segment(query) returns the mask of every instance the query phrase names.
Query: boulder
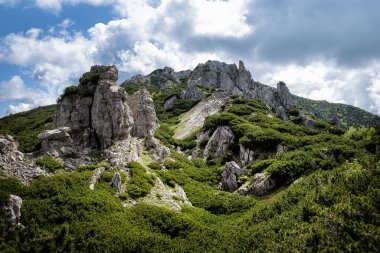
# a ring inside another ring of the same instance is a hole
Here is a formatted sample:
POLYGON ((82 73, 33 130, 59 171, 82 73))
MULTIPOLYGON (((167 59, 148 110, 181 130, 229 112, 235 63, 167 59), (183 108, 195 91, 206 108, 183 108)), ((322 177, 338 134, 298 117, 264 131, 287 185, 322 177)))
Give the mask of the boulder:
POLYGON ((211 136, 204 150, 203 155, 206 156, 210 155, 212 158, 218 157, 226 153, 230 145, 234 143, 235 141, 235 136, 230 127, 228 126, 219 126, 214 132, 211 136))
POLYGON ((196 100, 200 100, 206 97, 206 95, 200 88, 195 85, 188 85, 186 89, 187 90, 182 91, 180 97, 181 99, 196 100))
POLYGON ((288 121, 288 117, 283 107, 282 106, 278 106, 276 110, 276 116, 281 119, 285 121, 288 121))
POLYGON ((248 195, 252 194, 258 196, 263 196, 271 192, 274 188, 276 186, 275 181, 270 174, 260 173, 258 173, 254 175, 253 182, 250 186, 239 189, 239 192, 244 195, 248 195))
POLYGON ((242 184, 242 182, 238 180, 238 177, 244 174, 246 171, 245 169, 241 169, 234 161, 230 162, 227 162, 225 165, 224 170, 222 174, 221 187, 222 190, 232 192, 239 188, 242 184))
POLYGON ((10 195, 8 202, 0 207, 0 213, 3 218, 5 222, 12 226, 19 226, 22 224, 20 223, 21 213, 22 199, 18 196, 14 195, 10 195))
POLYGON ((288 151, 288 148, 287 147, 280 144, 278 146, 277 144, 276 151, 276 155, 280 155, 288 151))
POLYGON ((41 141, 41 151, 52 156, 65 156, 76 152, 75 145, 70 135, 71 129, 68 127, 61 127, 56 129, 50 130, 46 130, 39 134, 38 137, 41 141))
POLYGON ((284 82, 280 81, 277 85, 277 92, 279 99, 279 105, 280 105, 285 109, 290 109, 292 106, 292 98, 291 94, 289 90, 284 82))
POLYGON ((173 95, 174 96, 171 96, 165 100, 164 105, 164 110, 166 110, 173 109, 174 105, 174 102, 178 99, 177 96, 173 95))

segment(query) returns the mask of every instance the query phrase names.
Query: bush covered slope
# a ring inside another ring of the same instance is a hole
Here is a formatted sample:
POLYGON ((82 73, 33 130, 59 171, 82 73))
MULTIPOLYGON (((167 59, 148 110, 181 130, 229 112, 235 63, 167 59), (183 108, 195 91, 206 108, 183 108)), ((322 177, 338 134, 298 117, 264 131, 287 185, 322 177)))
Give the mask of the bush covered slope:
POLYGON ((40 149, 40 141, 36 136, 42 131, 51 128, 51 122, 53 121, 57 107, 56 105, 50 105, 48 106, 38 107, 38 108, 25 112, 19 113, 1 118, 0 121, 0 134, 9 134, 13 136, 18 140, 20 145, 19 150, 23 152, 32 152, 36 151, 40 149))
POLYGON ((319 118, 326 121, 330 121, 337 117, 341 120, 342 124, 346 127, 352 127, 369 126, 373 125, 380 124, 380 117, 356 107, 344 104, 336 103, 332 103, 325 101, 318 101, 300 97, 293 95, 293 99, 305 110, 314 114, 319 118))
MULTIPOLYGON (((16 194, 22 197, 23 202, 21 223, 26 227, 12 228, 0 221, 0 249, 5 252, 219 252, 283 252, 328 251, 375 252, 380 249, 380 166, 379 155, 374 152, 374 146, 379 140, 379 132, 375 129, 352 130, 348 134, 325 122, 316 120, 317 129, 309 129, 298 122, 298 116, 292 116, 287 123, 277 118, 259 101, 236 98, 225 106, 224 112, 208 117, 201 131, 212 130, 219 126, 229 126, 237 137, 236 143, 223 156, 191 159, 173 150, 170 157, 165 159, 162 165, 151 163, 146 168, 136 163, 130 163, 131 178, 126 183, 132 194, 116 196, 110 182, 116 168, 105 172, 93 191, 89 189, 89 182, 92 176, 92 170, 101 165, 83 167, 71 172, 56 171, 55 176, 38 178, 29 187, 17 186, 12 178, 0 178, 0 195, 16 194), (248 148, 259 147, 264 150, 272 150, 278 143, 287 146, 289 151, 282 154, 265 152, 260 161, 252 165, 242 180, 251 180, 254 174, 260 172, 272 173, 278 180, 278 186, 272 194, 262 198, 221 191, 217 189, 225 162, 237 159, 236 147, 239 143, 248 148), (193 207, 182 206, 182 213, 147 204, 125 207, 121 203, 127 198, 139 199, 146 195, 153 186, 155 178, 160 178, 168 189, 181 185, 193 207)), ((184 140, 174 140, 172 130, 178 122, 179 112, 162 112, 160 116, 162 126, 155 135, 169 146, 180 147, 188 153, 201 149, 204 143, 195 143, 195 134, 184 140)), ((154 96, 157 106, 162 106, 164 94, 157 92, 154 96)), ((289 112, 294 115, 298 112, 289 112)))

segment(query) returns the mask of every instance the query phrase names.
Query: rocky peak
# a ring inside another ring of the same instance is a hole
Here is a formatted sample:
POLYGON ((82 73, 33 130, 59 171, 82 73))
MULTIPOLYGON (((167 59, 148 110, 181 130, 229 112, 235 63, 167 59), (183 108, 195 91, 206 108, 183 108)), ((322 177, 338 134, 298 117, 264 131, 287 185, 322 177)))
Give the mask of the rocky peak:
POLYGON ((102 75, 99 75, 99 79, 111 80, 112 81, 116 82, 118 79, 118 70, 115 65, 110 66, 94 65, 96 66, 92 66, 90 70, 90 73, 98 73, 102 75))
POLYGON ((292 104, 292 97, 290 92, 286 85, 283 81, 279 81, 277 85, 277 93, 279 97, 279 106, 283 106, 284 109, 288 109, 291 108, 292 104))

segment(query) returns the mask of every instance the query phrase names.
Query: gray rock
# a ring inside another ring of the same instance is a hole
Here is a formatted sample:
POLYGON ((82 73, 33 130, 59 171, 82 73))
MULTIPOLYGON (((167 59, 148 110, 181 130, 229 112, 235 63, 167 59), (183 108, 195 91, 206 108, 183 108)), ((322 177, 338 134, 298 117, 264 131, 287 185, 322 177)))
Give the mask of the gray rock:
POLYGON ((246 148, 242 145, 240 143, 240 157, 241 165, 244 167, 246 167, 252 164, 255 160, 255 155, 254 151, 251 150, 246 148))
POLYGON ((96 66, 92 66, 90 72, 93 73, 100 73, 100 79, 103 79, 112 81, 116 82, 118 79, 118 70, 115 65, 111 66, 110 66, 94 65, 96 66))
POLYGON ((292 97, 290 92, 289 91, 289 90, 284 82, 280 81, 277 85, 277 93, 279 97, 279 101, 281 106, 286 109, 290 109, 292 106, 292 97))
POLYGON ((206 156, 210 155, 212 158, 218 157, 226 153, 230 145, 235 142, 235 136, 230 127, 228 126, 219 126, 214 132, 211 136, 204 150, 203 155, 206 156))
POLYGON ((103 167, 98 167, 100 168, 96 168, 93 172, 92 178, 91 178, 89 186, 89 189, 94 190, 96 182, 100 179, 101 173, 105 171, 105 168, 103 167))
POLYGON ((151 158, 155 161, 157 162, 161 162, 167 157, 170 155, 170 149, 167 147, 161 144, 160 141, 153 136, 148 136, 145 140, 144 144, 145 148, 149 153, 151 158))
POLYGON ((101 148, 104 149, 111 146, 113 140, 119 140, 127 138, 130 133, 134 123, 131 111, 127 103, 127 95, 123 88, 119 87, 115 82, 108 80, 100 80, 96 88, 94 96, 93 103, 91 110, 91 117, 92 127, 95 131, 95 133, 99 140, 101 148))
POLYGON ((42 169, 31 161, 27 159, 24 159, 24 154, 17 150, 18 144, 16 140, 12 136, 6 135, 0 135, 0 171, 4 172, 7 176, 11 177, 15 177, 20 180, 24 184, 29 184, 29 180, 41 176, 48 176, 49 174, 48 172, 42 169))
POLYGON ((149 136, 153 136, 155 131, 159 128, 159 125, 154 106, 154 103, 151 97, 149 92, 144 88, 135 93, 130 97, 128 102, 132 111, 133 120, 134 122, 132 130, 132 135, 140 138, 149 136))
POLYGON ((51 130, 46 130, 39 134, 38 137, 41 141, 41 151, 52 156, 65 156, 76 152, 75 145, 70 135, 71 130, 68 126, 55 129, 51 130))
POLYGON ((283 107, 282 106, 278 106, 276 110, 276 116, 281 119, 285 121, 288 121, 288 117, 283 107))
POLYGON ((164 110, 168 110, 173 108, 174 106, 174 102, 178 99, 177 96, 173 95, 174 96, 171 96, 165 100, 164 105, 164 110))
POLYGON ((17 226, 21 225, 20 220, 21 216, 21 212, 22 200, 19 196, 14 195, 10 195, 10 197, 7 204, 4 205, 0 207, 1 212, 0 213, 3 218, 4 218, 5 222, 12 226, 17 226))
POLYGON ((122 190, 122 183, 121 176, 119 172, 116 172, 113 177, 112 180, 112 185, 116 192, 116 193, 120 193, 122 190))
POLYGON ((246 171, 245 169, 241 169, 234 161, 230 162, 227 162, 225 165, 224 170, 222 174, 221 189, 227 191, 232 192, 239 188, 242 184, 238 179, 239 176, 243 175, 246 171))
POLYGON ((242 187, 239 191, 240 193, 244 195, 248 195, 253 194, 257 196, 263 196, 267 194, 273 190, 276 185, 274 180, 270 175, 263 173, 258 173, 254 175, 253 183, 247 188, 242 187))
POLYGON ((196 100, 200 100, 206 97, 206 95, 199 87, 190 84, 190 85, 187 86, 186 90, 182 91, 180 97, 182 99, 196 100))
POLYGON ((287 147, 280 144, 279 145, 278 144, 276 148, 277 152, 276 150, 276 155, 280 155, 288 151, 288 148, 287 147))

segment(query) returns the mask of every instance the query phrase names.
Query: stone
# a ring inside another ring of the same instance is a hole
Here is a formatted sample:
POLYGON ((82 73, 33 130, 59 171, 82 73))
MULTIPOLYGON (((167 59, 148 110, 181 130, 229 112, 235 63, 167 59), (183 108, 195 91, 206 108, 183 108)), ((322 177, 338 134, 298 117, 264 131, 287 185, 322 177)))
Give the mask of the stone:
POLYGON ((149 92, 144 88, 135 93, 130 97, 128 102, 132 111, 133 120, 134 122, 132 130, 132 135, 141 138, 149 136, 153 136, 155 132, 159 127, 159 125, 154 106, 154 103, 151 97, 149 92))
POLYGON ((55 157, 62 156, 66 156, 76 152, 75 145, 70 135, 71 128, 67 127, 61 127, 56 129, 50 130, 46 130, 39 134, 38 137, 41 141, 41 150, 42 152, 55 157))
POLYGON ((118 79, 118 70, 115 65, 111 66, 94 65, 96 66, 92 66, 90 70, 91 73, 99 73, 101 74, 99 78, 100 79, 104 79, 116 82, 118 79))
POLYGON ((157 162, 162 162, 164 159, 170 155, 170 149, 167 147, 161 144, 160 141, 153 136, 148 136, 145 140, 144 145, 146 150, 149 152, 151 159, 157 162))
POLYGON ((182 91, 180 97, 181 99, 196 100, 200 100, 206 97, 205 91, 204 93, 200 88, 195 85, 190 84, 190 85, 187 86, 186 90, 182 91))
POLYGON ((276 148, 276 155, 280 155, 288 151, 288 148, 287 147, 280 144, 278 144, 276 148))
POLYGON ((276 110, 276 117, 277 117, 285 121, 288 121, 288 117, 283 107, 282 106, 278 106, 276 110))
POLYGON ((3 218, 5 222, 12 226, 19 226, 22 224, 20 223, 21 213, 22 199, 18 196, 14 195, 10 195, 8 202, 4 205, 0 207, 0 213, 3 218))
POLYGON ((173 95, 174 96, 171 96, 165 100, 164 105, 164 110, 166 110, 173 109, 175 101, 178 100, 177 96, 173 95))
POLYGON ((248 195, 252 194, 258 196, 263 196, 271 192, 275 187, 276 186, 275 181, 270 174, 260 173, 258 173, 254 175, 253 179, 253 183, 248 187, 247 188, 243 187, 239 190, 240 193, 244 195, 248 195))
POLYGON ((181 116, 181 120, 177 127, 175 131, 174 138, 180 139, 184 138, 196 130, 200 129, 203 125, 206 118, 211 115, 216 114, 222 111, 222 106, 227 102, 229 98, 229 94, 225 92, 215 92, 210 96, 202 100, 187 112, 181 116))
POLYGON ((240 148, 240 161, 242 166, 245 167, 246 167, 252 164, 255 160, 255 152, 249 149, 244 147, 244 146, 240 144, 239 146, 240 148))
POLYGON ((232 192, 239 188, 242 184, 242 182, 238 180, 238 177, 244 174, 246 171, 245 169, 241 169, 234 161, 230 162, 227 162, 225 165, 224 170, 222 174, 221 187, 222 190, 232 192))
POLYGON ((289 90, 284 82, 280 81, 277 85, 277 93, 279 97, 279 104, 285 109, 290 109, 292 106, 292 98, 291 94, 289 90))
POLYGON ((103 167, 98 167, 100 168, 96 168, 93 172, 92 178, 91 178, 89 186, 89 189, 94 190, 96 182, 100 179, 101 173, 105 171, 105 168, 103 167))
POLYGON ((15 177, 20 180, 21 183, 28 185, 30 179, 36 178, 40 176, 47 176, 51 174, 33 163, 30 159, 24 159, 24 154, 17 150, 18 146, 18 142, 10 135, 0 135, 0 170, 8 176, 11 177, 15 177))
POLYGON ((204 150, 203 155, 203 156, 207 156, 209 155, 214 158, 222 155, 226 153, 231 144, 235 143, 235 136, 230 127, 228 126, 219 126, 214 132, 211 136, 204 150))
POLYGON ((93 103, 91 110, 91 123, 96 135, 99 140, 101 149, 109 148, 114 140, 120 140, 128 137, 132 129, 134 121, 133 118, 132 113, 127 103, 127 95, 123 88, 119 87, 115 82, 108 80, 100 80, 97 86, 94 94, 93 103))
POLYGON ((116 172, 113 177, 112 180, 112 185, 115 190, 117 194, 121 192, 122 190, 122 183, 121 176, 119 172, 116 172))

